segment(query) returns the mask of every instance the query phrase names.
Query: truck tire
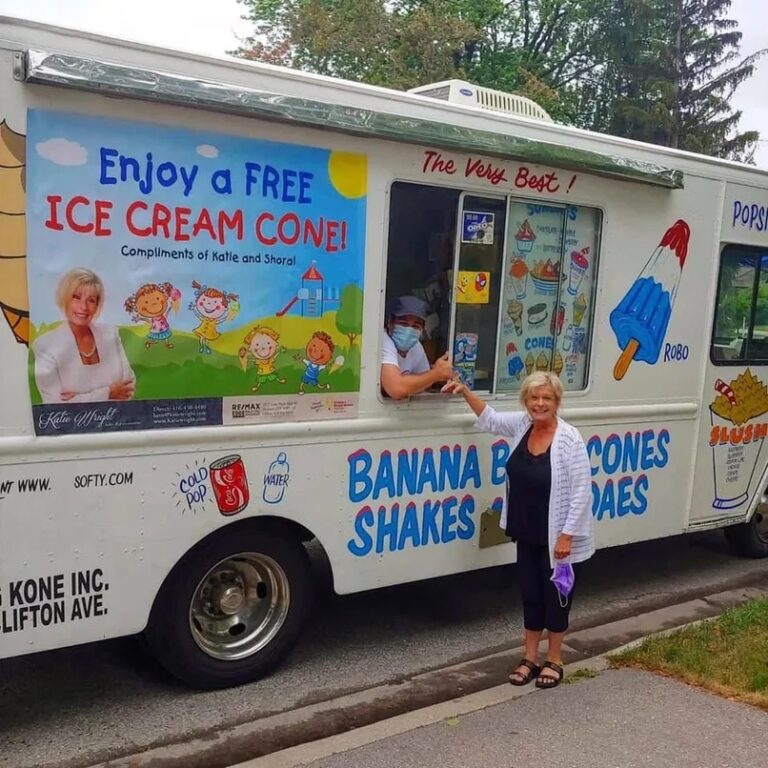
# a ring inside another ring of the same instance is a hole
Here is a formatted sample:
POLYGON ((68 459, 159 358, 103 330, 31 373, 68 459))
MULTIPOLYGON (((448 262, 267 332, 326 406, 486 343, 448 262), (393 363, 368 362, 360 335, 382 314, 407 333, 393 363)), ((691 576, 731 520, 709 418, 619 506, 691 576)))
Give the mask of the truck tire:
POLYGON ((768 557, 768 507, 761 504, 755 512, 749 522, 724 528, 725 535, 731 549, 737 555, 750 558, 761 558, 768 557))
POLYGON ((214 689, 238 685, 254 680, 273 670, 298 640, 312 602, 312 582, 308 557, 298 537, 281 530, 263 529, 245 524, 226 529, 201 543, 180 560, 163 584, 155 600, 144 635, 150 651, 172 675, 195 688, 214 689))

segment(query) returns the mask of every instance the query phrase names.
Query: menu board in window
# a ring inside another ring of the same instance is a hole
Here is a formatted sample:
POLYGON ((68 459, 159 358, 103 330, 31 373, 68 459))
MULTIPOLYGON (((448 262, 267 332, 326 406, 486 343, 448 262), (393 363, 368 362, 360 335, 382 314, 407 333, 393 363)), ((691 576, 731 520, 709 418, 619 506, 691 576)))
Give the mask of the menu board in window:
POLYGON ((563 319, 562 307, 557 307, 561 281, 561 256, 565 232, 565 208, 512 202, 509 208, 509 224, 505 262, 497 368, 497 391, 512 391, 520 388, 523 378, 535 370, 553 370, 554 334, 562 327, 563 319))
POLYGON ((518 202, 511 202, 509 212, 509 232, 506 252, 498 351, 496 392, 518 390, 525 376, 536 370, 553 371, 560 376, 566 389, 583 389, 586 383, 587 365, 596 271, 596 256, 601 214, 596 210, 572 206, 560 207, 518 202))
POLYGON ((596 282, 597 252, 600 224, 600 212, 594 209, 570 206, 567 210, 567 221, 565 245, 563 257, 563 289, 561 293, 561 305, 563 309, 563 321, 556 339, 555 361, 562 366, 562 371, 555 365, 554 369, 561 377, 565 390, 578 390, 586 387, 586 381, 596 282))

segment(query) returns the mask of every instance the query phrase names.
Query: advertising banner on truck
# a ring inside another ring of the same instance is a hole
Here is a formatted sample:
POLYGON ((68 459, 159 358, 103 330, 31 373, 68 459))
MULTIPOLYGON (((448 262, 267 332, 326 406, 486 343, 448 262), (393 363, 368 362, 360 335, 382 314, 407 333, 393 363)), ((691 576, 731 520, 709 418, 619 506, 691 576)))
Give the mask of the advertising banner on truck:
POLYGON ((366 156, 304 146, 33 109, 28 113, 27 214, 31 338, 29 376, 36 432, 40 435, 349 417, 355 415, 359 394, 367 176, 366 156))

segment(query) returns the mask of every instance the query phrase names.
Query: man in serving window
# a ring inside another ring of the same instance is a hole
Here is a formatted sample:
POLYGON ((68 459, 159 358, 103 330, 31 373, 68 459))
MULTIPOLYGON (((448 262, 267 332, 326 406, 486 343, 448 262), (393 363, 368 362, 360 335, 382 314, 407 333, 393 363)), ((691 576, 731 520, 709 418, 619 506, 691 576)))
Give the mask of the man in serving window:
POLYGON ((415 296, 408 295, 397 298, 389 316, 383 341, 381 364, 381 385, 385 393, 393 399, 402 399, 425 391, 435 384, 447 381, 453 376, 453 368, 447 353, 431 366, 420 340, 425 327, 428 311, 427 303, 415 296))

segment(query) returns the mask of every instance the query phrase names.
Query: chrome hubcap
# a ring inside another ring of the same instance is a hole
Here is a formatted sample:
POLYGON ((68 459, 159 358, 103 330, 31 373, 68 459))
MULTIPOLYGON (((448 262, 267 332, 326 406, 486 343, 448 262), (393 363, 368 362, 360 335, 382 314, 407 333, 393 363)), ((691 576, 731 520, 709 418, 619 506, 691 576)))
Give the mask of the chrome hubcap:
POLYGON ((254 553, 241 553, 219 561, 200 581, 194 593, 189 610, 189 622, 193 638, 200 649, 213 658, 230 661, 245 658, 259 651, 271 641, 283 625, 290 605, 290 589, 286 574, 278 563, 266 555, 254 553))

